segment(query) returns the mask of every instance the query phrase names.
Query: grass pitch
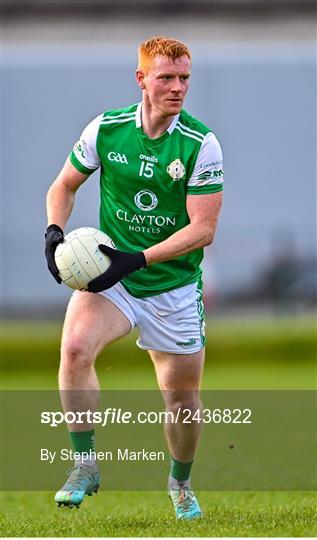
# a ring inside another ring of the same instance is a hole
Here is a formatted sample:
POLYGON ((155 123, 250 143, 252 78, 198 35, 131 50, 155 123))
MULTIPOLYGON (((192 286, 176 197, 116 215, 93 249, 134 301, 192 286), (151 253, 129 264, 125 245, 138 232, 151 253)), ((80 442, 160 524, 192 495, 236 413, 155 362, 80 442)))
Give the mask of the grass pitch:
MULTIPOLYGON (((312 537, 317 535, 316 495, 312 492, 202 492, 197 494, 205 515, 203 519, 187 523, 176 522, 171 504, 164 492, 109 492, 101 491, 98 495, 84 500, 81 509, 57 508, 53 500, 54 494, 47 492, 3 492, 1 499, 1 535, 16 537, 48 537, 53 536, 72 537, 147 536, 151 537, 178 536, 182 537, 209 536, 269 536, 312 537)), ((316 332, 314 319, 298 319, 293 320, 246 322, 227 321, 221 322, 209 321, 207 354, 203 388, 210 389, 314 389, 316 382, 316 332)), ((2 387, 8 389, 57 389, 57 378, 59 343, 61 324, 32 323, 22 324, 13 323, 3 326, 3 337, 4 369, 2 375, 2 387)), ((134 344, 136 335, 132 335, 112 345, 98 358, 97 369, 103 389, 157 388, 152 367, 146 353, 137 349, 134 344)), ((57 488, 64 479, 59 479, 57 488)))
POLYGON ((315 536, 317 532, 316 500, 312 494, 304 493, 255 493, 247 492, 224 493, 202 492, 198 494, 204 513, 204 518, 191 522, 176 522, 171 504, 165 493, 151 492, 103 492, 84 501, 80 509, 56 508, 52 493, 37 493, 29 492, 13 493, 4 493, 2 505, 6 512, 2 515, 1 536, 32 536, 95 537, 142 536, 153 537, 238 536, 288 536, 292 537, 305 536, 315 536))

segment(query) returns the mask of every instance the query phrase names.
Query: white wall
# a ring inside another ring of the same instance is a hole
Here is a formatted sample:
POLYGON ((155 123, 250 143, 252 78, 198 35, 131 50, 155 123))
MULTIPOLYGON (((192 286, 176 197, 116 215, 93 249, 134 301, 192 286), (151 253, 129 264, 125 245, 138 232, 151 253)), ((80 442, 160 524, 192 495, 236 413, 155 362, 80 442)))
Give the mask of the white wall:
MULTIPOLYGON (((189 31, 189 21, 180 33, 176 26, 173 35, 188 42, 192 49, 194 61, 191 88, 186 105, 187 110, 196 115, 213 129, 222 143, 225 161, 225 201, 215 245, 208 250, 205 263, 207 285, 212 283, 214 274, 220 292, 250 283, 271 254, 273 232, 283 227, 293 235, 299 254, 311 254, 315 247, 315 103, 316 91, 314 42, 304 38, 300 31, 291 40, 284 27, 283 40, 273 36, 263 41, 264 31, 253 37, 254 29, 243 39, 243 24, 237 39, 230 39, 229 26, 224 25, 226 39, 209 37, 206 23, 201 23, 201 37, 189 31)), ((47 272, 43 251, 45 223, 44 201, 48 186, 58 172, 74 142, 87 122, 102 111, 136 102, 140 98, 134 79, 137 43, 145 37, 143 31, 124 40, 112 34, 101 43, 96 38, 100 29, 99 24, 97 30, 87 26, 85 36, 92 35, 92 42, 78 41, 78 28, 69 30, 74 39, 63 39, 63 28, 59 26, 60 39, 45 44, 41 38, 46 26, 31 34, 26 26, 23 34, 17 32, 15 27, 8 28, 4 56, 3 85, 3 144, 5 157, 3 167, 3 258, 4 280, 3 301, 8 304, 44 304, 68 297, 68 290, 55 284, 47 272)), ((98 178, 95 174, 80 191, 68 229, 83 225, 98 226, 98 178)), ((151 33, 165 33, 158 23, 151 33)))

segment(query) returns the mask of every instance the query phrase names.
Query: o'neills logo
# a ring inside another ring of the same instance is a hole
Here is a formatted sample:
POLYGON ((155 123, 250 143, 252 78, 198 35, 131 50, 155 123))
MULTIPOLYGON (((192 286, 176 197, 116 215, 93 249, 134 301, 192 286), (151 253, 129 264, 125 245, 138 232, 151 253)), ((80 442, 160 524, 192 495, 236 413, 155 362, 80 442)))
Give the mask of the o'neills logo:
POLYGON ((152 155, 153 156, 149 156, 142 154, 140 154, 139 157, 142 161, 143 160, 154 163, 158 163, 158 158, 152 155))
POLYGON ((176 226, 176 218, 174 217, 157 216, 149 214, 143 215, 134 214, 130 214, 122 209, 118 209, 116 212, 116 216, 119 220, 124 221, 128 223, 140 225, 150 226, 154 225, 158 227, 167 226, 176 226))

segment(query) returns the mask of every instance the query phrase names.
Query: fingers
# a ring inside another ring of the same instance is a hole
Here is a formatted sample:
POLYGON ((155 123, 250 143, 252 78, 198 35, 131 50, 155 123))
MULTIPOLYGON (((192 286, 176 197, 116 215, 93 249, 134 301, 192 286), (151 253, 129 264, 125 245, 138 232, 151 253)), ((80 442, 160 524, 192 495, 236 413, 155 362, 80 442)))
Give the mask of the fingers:
POLYGON ((95 278, 88 283, 87 287, 87 291, 97 293, 107 289, 111 287, 112 285, 111 281, 106 281, 105 278, 104 274, 101 274, 101 275, 95 278))
POLYGON ((59 271, 55 260, 55 253, 56 247, 49 246, 51 247, 47 248, 46 247, 45 253, 47 261, 47 265, 50 272, 59 285, 62 281, 59 275, 59 271))
POLYGON ((59 275, 59 271, 56 265, 54 255, 52 257, 51 254, 48 258, 48 268, 50 272, 54 278, 57 282, 57 283, 61 284, 62 281, 59 275))
POLYGON ((48 268, 51 274, 59 285, 60 283, 61 285, 62 281, 58 273, 54 269, 49 266, 48 267, 48 268))
POLYGON ((47 229, 45 236, 45 254, 47 261, 47 265, 50 272, 58 284, 63 283, 59 275, 59 271, 56 264, 55 257, 55 252, 58 245, 64 241, 64 237, 62 229, 56 225, 50 225, 47 229))
POLYGON ((115 250, 106 245, 102 244, 99 244, 98 247, 102 252, 111 258, 112 254, 116 251, 115 250))

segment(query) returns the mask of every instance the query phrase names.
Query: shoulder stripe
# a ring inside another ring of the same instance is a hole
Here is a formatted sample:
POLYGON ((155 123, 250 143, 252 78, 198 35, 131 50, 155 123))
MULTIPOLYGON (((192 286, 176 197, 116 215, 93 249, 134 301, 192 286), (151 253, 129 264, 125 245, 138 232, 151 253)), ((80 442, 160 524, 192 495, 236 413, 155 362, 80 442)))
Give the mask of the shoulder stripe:
POLYGON ((189 132, 198 137, 201 137, 203 141, 205 135, 195 130, 193 130, 189 128, 183 124, 179 121, 178 120, 178 125, 184 130, 189 132))
POLYGON ((131 121, 135 121, 135 116, 127 118, 125 118, 114 120, 106 120, 101 122, 101 125, 106 125, 116 123, 123 123, 131 121))
POLYGON ((200 179, 211 178, 213 173, 211 171, 207 171, 198 175, 198 179, 200 179))
POLYGON ((190 180, 189 182, 188 180, 187 186, 198 186, 196 187, 205 186, 217 186, 223 184, 223 179, 211 180, 210 176, 209 178, 200 179, 200 178, 190 180))
POLYGON ((194 135, 190 133, 185 131, 177 124, 175 127, 175 129, 179 130, 182 134, 190 138, 194 139, 202 144, 203 138, 199 138, 194 135))
POLYGON ((119 118, 132 116, 136 114, 135 110, 134 112, 128 113, 122 113, 115 115, 108 115, 103 117, 102 120, 111 119, 115 119, 119 118))

